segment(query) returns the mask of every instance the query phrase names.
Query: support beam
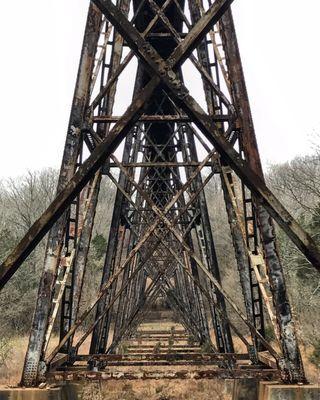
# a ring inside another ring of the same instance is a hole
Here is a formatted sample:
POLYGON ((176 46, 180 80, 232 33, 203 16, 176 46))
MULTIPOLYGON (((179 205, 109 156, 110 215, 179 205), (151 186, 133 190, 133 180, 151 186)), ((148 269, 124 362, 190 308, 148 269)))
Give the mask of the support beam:
POLYGON ((221 156, 233 169, 258 198, 260 203, 278 223, 316 269, 320 270, 320 252, 311 236, 306 232, 301 227, 267 187, 261 178, 250 166, 246 161, 242 160, 240 156, 227 141, 224 136, 218 134, 211 119, 190 94, 177 75, 170 67, 177 65, 177 57, 179 57, 179 63, 183 62, 185 56, 192 48, 205 34, 216 21, 215 17, 223 15, 222 11, 227 2, 216 1, 206 14, 195 26, 183 41, 177 47, 167 61, 163 60, 156 51, 129 22, 110 0, 93 0, 94 2, 125 38, 131 47, 152 73, 157 75, 168 88, 173 99, 196 124, 202 132, 213 144, 221 156))
MULTIPOLYGON (((283 269, 276 241, 274 224, 267 211, 272 215, 314 266, 319 270, 319 260, 313 258, 313 249, 315 245, 293 219, 283 211, 286 227, 276 218, 269 205, 265 207, 258 196, 254 202, 256 211, 268 268, 268 274, 270 282, 280 335, 280 342, 289 376, 284 378, 294 382, 305 382, 305 376, 301 356, 298 345, 292 313, 287 293, 283 269), (293 229, 293 235, 289 233, 288 227, 293 229), (301 242, 297 243, 297 236, 301 242)), ((254 128, 241 60, 232 14, 229 9, 221 19, 220 26, 223 46, 225 51, 231 85, 231 94, 240 120, 242 148, 249 166, 259 178, 261 184, 264 184, 264 177, 254 128)), ((252 187, 253 193, 258 194, 252 187)), ((319 251, 316 249, 316 256, 319 251)))
MULTIPOLYGON (((88 101, 91 80, 102 17, 100 11, 91 3, 89 8, 86 28, 83 43, 79 69, 69 123, 65 147, 57 189, 58 194, 65 189, 69 181, 75 173, 80 146, 82 125, 84 120, 86 107, 88 101)), ((67 203, 64 208, 48 226, 44 233, 53 225, 48 238, 43 271, 38 292, 36 308, 31 329, 29 343, 24 365, 22 384, 30 386, 36 382, 39 362, 47 328, 53 292, 63 241, 66 220, 65 215, 58 220, 67 207, 67 203)), ((15 272, 18 266, 30 253, 44 235, 37 236, 36 229, 31 229, 25 239, 10 258, 9 265, 5 262, 0 266, 0 290, 15 272)))

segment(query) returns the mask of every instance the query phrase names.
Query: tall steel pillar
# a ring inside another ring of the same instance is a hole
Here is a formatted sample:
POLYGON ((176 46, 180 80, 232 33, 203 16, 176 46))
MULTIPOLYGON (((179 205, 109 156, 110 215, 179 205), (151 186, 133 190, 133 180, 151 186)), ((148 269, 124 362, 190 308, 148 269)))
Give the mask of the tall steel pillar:
MULTIPOLYGON (((89 100, 91 79, 94 66, 94 62, 102 20, 102 15, 99 9, 95 5, 91 3, 89 8, 76 85, 71 111, 63 157, 57 189, 57 194, 63 189, 75 173, 81 145, 82 128, 85 118, 86 108, 89 100)), ((26 355, 22 379, 22 384, 26 386, 31 386, 35 384, 37 380, 40 359, 43 348, 50 310, 52 306, 53 290, 57 273, 64 237, 65 229, 66 213, 54 225, 49 234, 47 245, 43 271, 40 283, 35 312, 33 319, 27 353, 26 355)))

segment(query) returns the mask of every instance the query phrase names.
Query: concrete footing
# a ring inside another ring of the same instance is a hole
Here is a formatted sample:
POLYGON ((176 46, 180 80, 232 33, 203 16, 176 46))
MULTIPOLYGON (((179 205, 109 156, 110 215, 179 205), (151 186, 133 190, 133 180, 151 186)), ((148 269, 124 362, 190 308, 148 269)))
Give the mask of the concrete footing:
POLYGON ((282 385, 277 382, 260 382, 259 387, 259 400, 320 400, 320 385, 282 385))
POLYGON ((66 400, 63 391, 64 391, 62 387, 57 388, 48 388, 40 389, 36 388, 32 389, 14 388, 15 389, 7 388, 0 388, 0 400, 66 400))

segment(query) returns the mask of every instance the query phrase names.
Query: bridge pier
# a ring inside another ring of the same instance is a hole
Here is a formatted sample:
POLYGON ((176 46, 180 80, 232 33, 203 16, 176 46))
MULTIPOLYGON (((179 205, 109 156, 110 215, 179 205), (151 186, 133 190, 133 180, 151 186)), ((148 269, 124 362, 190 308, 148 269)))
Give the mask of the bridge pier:
POLYGON ((259 387, 259 400, 318 400, 320 397, 320 388, 319 384, 309 385, 288 385, 280 384, 277 382, 260 382, 259 387))

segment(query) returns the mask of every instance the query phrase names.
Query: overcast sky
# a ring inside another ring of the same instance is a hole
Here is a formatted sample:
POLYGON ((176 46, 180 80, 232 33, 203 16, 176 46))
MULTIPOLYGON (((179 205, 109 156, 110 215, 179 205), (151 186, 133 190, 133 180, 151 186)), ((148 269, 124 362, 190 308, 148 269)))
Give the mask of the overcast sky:
MULTIPOLYGON (((2 2, 0 17, 0 36, 2 59, 0 66, 0 101, 1 117, 0 178, 21 175, 28 169, 39 169, 45 167, 59 167, 62 154, 79 57, 88 4, 88 0, 17 0, 2 2)), ((320 55, 319 48, 320 26, 319 22, 320 0, 268 0, 235 0, 233 10, 261 156, 265 167, 269 163, 286 161, 297 155, 311 152, 314 132, 320 132, 319 96, 320 92, 320 55)), ((119 96, 126 94, 122 91, 119 96)))

